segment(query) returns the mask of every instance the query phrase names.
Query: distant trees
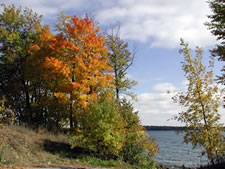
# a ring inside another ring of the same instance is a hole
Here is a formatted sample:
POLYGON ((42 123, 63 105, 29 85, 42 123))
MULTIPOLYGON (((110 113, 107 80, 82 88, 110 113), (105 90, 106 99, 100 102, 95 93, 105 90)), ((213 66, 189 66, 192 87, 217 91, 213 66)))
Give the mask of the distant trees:
POLYGON ((218 112, 219 103, 218 88, 213 83, 213 74, 212 70, 207 72, 206 68, 202 63, 202 50, 197 47, 195 53, 196 51, 196 57, 192 58, 190 50, 187 43, 186 45, 182 40, 181 44, 183 48, 180 50, 182 54, 184 54, 183 70, 188 81, 188 86, 187 91, 178 93, 173 99, 185 108, 185 109, 176 116, 176 119, 181 122, 185 123, 185 128, 186 134, 184 138, 185 142, 191 142, 194 148, 198 145, 202 146, 204 149, 204 154, 205 152, 213 164, 216 160, 218 162, 224 158, 225 146, 225 138, 222 134, 223 126, 219 121, 220 119, 220 115, 218 112))

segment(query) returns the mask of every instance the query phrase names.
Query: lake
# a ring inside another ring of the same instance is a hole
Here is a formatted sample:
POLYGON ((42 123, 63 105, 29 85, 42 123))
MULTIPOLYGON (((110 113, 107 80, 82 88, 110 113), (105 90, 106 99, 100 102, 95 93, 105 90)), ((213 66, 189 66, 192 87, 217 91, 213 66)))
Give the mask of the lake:
POLYGON ((187 144, 183 142, 183 138, 185 134, 186 133, 182 132, 177 133, 177 131, 170 130, 168 131, 163 131, 151 130, 153 131, 148 131, 148 132, 157 142, 159 146, 159 153, 155 158, 156 161, 161 164, 167 166, 171 169, 174 168, 178 168, 182 166, 183 165, 186 167, 198 167, 201 165, 207 164, 208 162, 207 157, 205 156, 201 156, 201 150, 203 150, 199 147, 195 148, 197 149, 192 149, 192 145, 191 144, 187 144))

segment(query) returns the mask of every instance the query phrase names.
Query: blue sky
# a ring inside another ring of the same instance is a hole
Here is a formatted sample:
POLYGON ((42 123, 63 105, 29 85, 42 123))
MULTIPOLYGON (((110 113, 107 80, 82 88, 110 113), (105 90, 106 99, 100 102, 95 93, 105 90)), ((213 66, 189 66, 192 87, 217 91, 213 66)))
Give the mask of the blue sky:
MULTIPOLYGON (((170 95, 166 94, 166 90, 179 90, 185 88, 185 80, 181 67, 182 56, 179 52, 179 41, 182 37, 193 48, 197 46, 203 47, 205 56, 204 62, 207 62, 209 54, 208 50, 212 48, 216 43, 215 39, 204 24, 208 20, 207 15, 211 13, 206 0, 125 0, 35 0, 3 0, 7 5, 14 4, 18 7, 27 7, 43 15, 43 24, 49 23, 53 29, 56 23, 57 17, 62 10, 68 15, 77 15, 82 17, 87 13, 97 21, 103 31, 108 31, 120 24, 120 35, 123 40, 128 41, 131 49, 134 44, 138 45, 134 63, 128 72, 128 76, 133 79, 138 81, 138 85, 133 90, 137 95, 138 102, 134 103, 135 109, 139 110, 139 114, 142 124, 147 125, 182 125, 174 120, 167 121, 177 113, 182 110, 179 106, 173 103, 170 95)), ((219 74, 223 62, 216 62, 215 67, 215 73, 219 74)), ((219 111, 222 117, 221 122, 225 123, 225 110, 221 108, 219 111)))

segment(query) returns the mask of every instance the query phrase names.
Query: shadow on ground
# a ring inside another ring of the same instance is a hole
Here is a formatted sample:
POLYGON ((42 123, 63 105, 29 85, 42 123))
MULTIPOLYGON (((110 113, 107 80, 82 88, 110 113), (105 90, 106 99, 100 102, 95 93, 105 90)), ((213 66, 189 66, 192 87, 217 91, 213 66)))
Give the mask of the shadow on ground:
POLYGON ((67 143, 59 142, 52 141, 48 139, 45 139, 44 142, 43 146, 44 150, 50 153, 55 154, 59 154, 61 157, 66 158, 76 158, 92 154, 86 149, 80 148, 78 147, 71 149, 71 145, 67 143))

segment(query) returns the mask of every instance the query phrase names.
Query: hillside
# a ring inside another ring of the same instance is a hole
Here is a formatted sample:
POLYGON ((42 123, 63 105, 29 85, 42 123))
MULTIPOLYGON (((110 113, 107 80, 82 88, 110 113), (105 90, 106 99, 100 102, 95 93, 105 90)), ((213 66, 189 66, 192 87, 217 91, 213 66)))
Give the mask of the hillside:
POLYGON ((47 132, 43 129, 36 131, 22 127, 14 126, 10 126, 0 130, 0 168, 16 168, 37 167, 50 166, 52 167, 57 166, 64 167, 62 166, 71 167, 94 167, 99 166, 106 167, 129 168, 127 164, 122 163, 113 161, 104 161, 100 159, 93 157, 83 150, 79 149, 71 149, 69 144, 69 140, 67 136, 63 134, 54 134, 47 132))

